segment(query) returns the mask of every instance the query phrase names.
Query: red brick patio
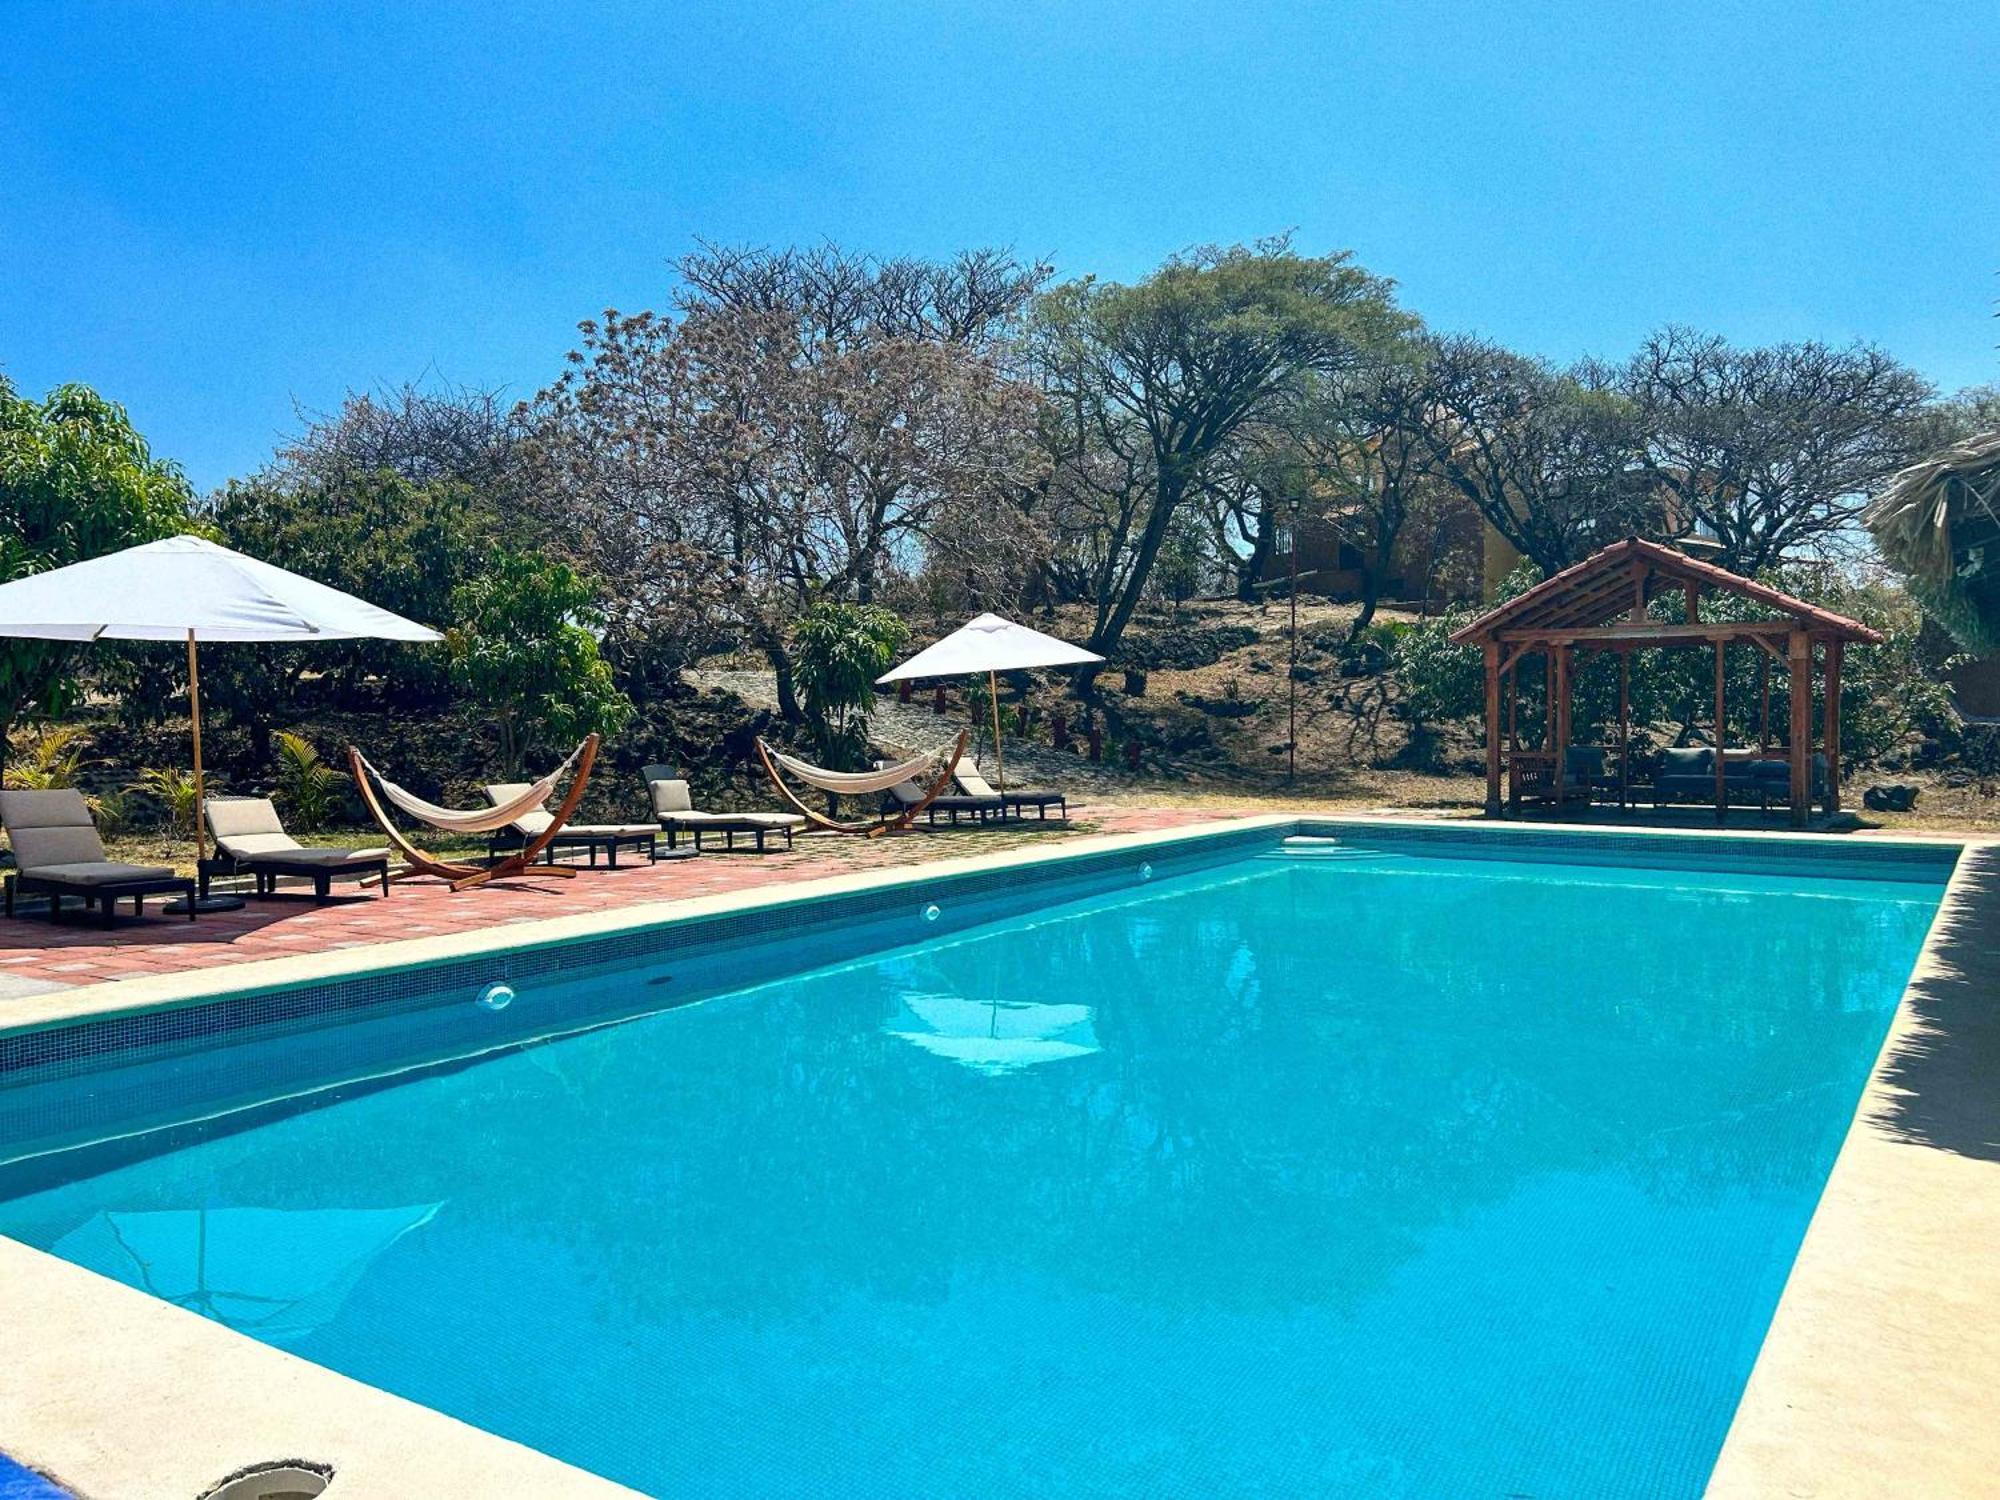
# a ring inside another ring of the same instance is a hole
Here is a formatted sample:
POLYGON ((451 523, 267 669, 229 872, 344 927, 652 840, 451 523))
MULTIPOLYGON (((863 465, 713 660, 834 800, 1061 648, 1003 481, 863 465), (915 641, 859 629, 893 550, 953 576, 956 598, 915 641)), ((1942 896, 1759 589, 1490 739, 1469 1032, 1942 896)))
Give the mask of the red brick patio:
POLYGON ((389 898, 361 893, 319 906, 308 900, 250 901, 242 910, 205 914, 194 923, 150 914, 140 921, 124 917, 108 931, 92 919, 72 918, 57 926, 42 918, 0 920, 0 976, 76 985, 480 929, 553 917, 795 882, 831 875, 1061 841, 1085 833, 1126 833, 1176 827, 1214 819, 1218 815, 1193 808, 1079 807, 1069 830, 1028 824, 1004 830, 914 833, 874 840, 825 836, 802 838, 791 852, 705 854, 698 859, 587 870, 573 879, 520 880, 453 894, 433 880, 397 884, 389 898))

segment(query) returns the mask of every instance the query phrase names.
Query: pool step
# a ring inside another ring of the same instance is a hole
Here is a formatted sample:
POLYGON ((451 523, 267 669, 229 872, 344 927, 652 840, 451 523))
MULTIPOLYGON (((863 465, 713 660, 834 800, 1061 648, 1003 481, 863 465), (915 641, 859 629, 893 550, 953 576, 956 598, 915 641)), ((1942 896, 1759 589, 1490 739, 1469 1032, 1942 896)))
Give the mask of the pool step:
POLYGON ((1388 851, 1342 844, 1337 838, 1299 835, 1285 838, 1277 852, 1288 857, 1303 857, 1317 860, 1340 859, 1348 860, 1382 858, 1388 851))

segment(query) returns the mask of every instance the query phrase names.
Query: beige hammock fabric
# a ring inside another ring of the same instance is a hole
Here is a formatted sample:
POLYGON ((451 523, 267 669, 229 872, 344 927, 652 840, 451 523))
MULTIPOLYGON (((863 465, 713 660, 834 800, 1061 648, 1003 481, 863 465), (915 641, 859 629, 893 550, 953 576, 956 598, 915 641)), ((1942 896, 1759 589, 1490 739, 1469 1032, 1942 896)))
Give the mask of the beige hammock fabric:
POLYGON ((801 780, 821 790, 841 795, 862 796, 884 792, 916 775, 919 771, 943 758, 949 751, 949 746, 921 754, 894 765, 866 772, 846 773, 830 771, 785 754, 767 745, 766 750, 770 757, 801 780))
POLYGON ((580 745, 559 767, 530 785, 519 795, 500 805, 463 810, 446 808, 429 802, 386 778, 374 765, 362 758, 362 762, 388 801, 410 816, 442 831, 465 833, 487 833, 506 828, 526 813, 542 805, 575 761, 581 749, 580 745))

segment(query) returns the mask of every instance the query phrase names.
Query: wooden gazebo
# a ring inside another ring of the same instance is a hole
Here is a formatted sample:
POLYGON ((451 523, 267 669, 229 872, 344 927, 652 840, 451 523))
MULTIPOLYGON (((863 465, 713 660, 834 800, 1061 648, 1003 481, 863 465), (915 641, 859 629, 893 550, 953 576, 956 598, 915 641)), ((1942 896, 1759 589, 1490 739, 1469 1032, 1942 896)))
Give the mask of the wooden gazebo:
POLYGON ((1810 816, 1813 738, 1812 693, 1815 654, 1822 660, 1825 686, 1822 735, 1829 813, 1839 808, 1840 682, 1843 651, 1847 643, 1878 643, 1884 638, 1863 624, 1659 544, 1633 538, 1613 544, 1534 587, 1453 634, 1452 641, 1484 650, 1487 815, 1501 814, 1503 777, 1509 786, 1508 805, 1518 807, 1525 790, 1563 805, 1571 723, 1571 702, 1578 652, 1610 651, 1620 658, 1618 774, 1622 804, 1629 788, 1630 652, 1641 648, 1710 647, 1715 659, 1715 792, 1718 819, 1727 809, 1725 650, 1732 642, 1748 642, 1765 654, 1765 720, 1769 709, 1769 661, 1789 674, 1790 725, 1786 740, 1791 821, 1802 826, 1810 816), (1545 658, 1549 707, 1541 746, 1520 745, 1516 707, 1518 668, 1535 653, 1545 658), (1734 594, 1771 612, 1771 618, 1708 622, 1701 619, 1700 596, 1707 591, 1734 594), (1680 621, 1656 619, 1648 610, 1652 599, 1679 592, 1686 602, 1680 621))

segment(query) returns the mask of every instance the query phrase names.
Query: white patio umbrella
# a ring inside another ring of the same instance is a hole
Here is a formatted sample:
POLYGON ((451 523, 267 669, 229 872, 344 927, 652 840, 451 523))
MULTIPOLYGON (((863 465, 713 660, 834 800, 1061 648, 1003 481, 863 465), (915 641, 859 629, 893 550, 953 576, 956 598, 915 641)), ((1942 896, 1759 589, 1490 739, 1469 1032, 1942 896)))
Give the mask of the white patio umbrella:
POLYGON ((416 642, 441 641, 440 633, 339 591, 193 535, 180 535, 0 584, 0 636, 82 642, 97 640, 185 641, 188 657, 198 860, 207 857, 201 805, 204 794, 197 642, 274 642, 371 638, 416 642))
POLYGON ((997 785, 1004 790, 1005 776, 997 696, 998 672, 1101 663, 1101 656, 991 613, 984 613, 876 680, 879 686, 901 681, 985 673, 989 679, 989 700, 992 706, 997 785))

